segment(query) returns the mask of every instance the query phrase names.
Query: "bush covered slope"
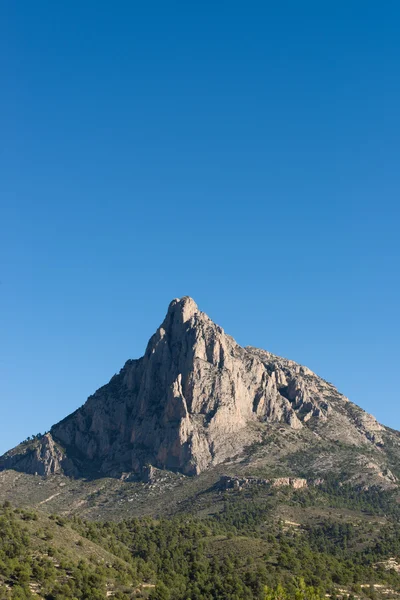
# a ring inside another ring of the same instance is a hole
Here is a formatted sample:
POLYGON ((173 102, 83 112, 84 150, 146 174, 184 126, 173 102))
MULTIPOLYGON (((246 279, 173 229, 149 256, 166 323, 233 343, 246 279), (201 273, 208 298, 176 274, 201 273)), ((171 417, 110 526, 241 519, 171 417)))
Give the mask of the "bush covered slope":
POLYGON ((95 522, 73 517, 46 515, 38 511, 14 508, 6 502, 0 511, 0 598, 41 598, 58 600, 120 598, 239 600, 243 599, 306 598, 311 600, 331 596, 400 598, 400 506, 394 494, 373 489, 361 492, 333 481, 318 488, 300 490, 286 489, 266 491, 258 488, 220 493, 218 509, 213 503, 213 513, 200 518, 198 512, 185 512, 169 519, 140 518, 126 519, 120 522, 95 522))

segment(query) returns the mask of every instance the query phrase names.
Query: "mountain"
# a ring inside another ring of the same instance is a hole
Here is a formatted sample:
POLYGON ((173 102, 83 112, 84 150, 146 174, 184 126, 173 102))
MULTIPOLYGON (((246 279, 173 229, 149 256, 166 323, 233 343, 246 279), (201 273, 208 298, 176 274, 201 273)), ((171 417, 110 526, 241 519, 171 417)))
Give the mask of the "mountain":
POLYGON ((260 474, 286 476, 323 477, 328 473, 346 474, 347 480, 360 485, 378 485, 389 488, 397 486, 400 467, 400 433, 378 424, 376 419, 348 400, 331 384, 316 375, 306 367, 256 348, 240 346, 205 314, 199 310, 193 299, 184 297, 171 301, 164 321, 150 340, 143 358, 128 361, 117 375, 90 397, 82 407, 52 427, 50 432, 41 438, 24 442, 0 458, 0 469, 42 475, 63 474, 77 478, 121 477, 132 480, 148 478, 150 468, 193 476, 215 469, 220 475, 222 467, 231 476, 260 474))

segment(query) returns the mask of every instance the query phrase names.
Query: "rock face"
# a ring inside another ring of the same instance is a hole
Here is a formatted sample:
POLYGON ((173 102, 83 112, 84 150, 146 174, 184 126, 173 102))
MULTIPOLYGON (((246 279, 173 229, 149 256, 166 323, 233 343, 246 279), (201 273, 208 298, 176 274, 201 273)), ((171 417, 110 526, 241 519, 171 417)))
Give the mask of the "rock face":
POLYGON ((191 298, 185 297, 171 302, 165 320, 150 340, 144 357, 138 360, 128 361, 120 373, 91 397, 82 408, 52 429, 52 435, 66 447, 75 447, 85 459, 97 461, 101 472, 112 473, 121 469, 136 471, 145 463, 189 474, 198 474, 212 464, 216 464, 238 452, 254 440, 248 426, 251 421, 281 421, 296 429, 312 416, 326 418, 329 407, 312 386, 305 383, 305 377, 313 377, 309 370, 294 364, 275 364, 272 355, 250 348, 244 349, 199 310, 191 298))
POLYGON ((228 489, 241 490, 244 488, 251 487, 263 486, 275 488, 286 487, 291 487, 294 489, 302 489, 307 487, 320 485, 323 480, 315 480, 309 481, 304 478, 292 478, 286 477, 270 479, 266 479, 253 477, 222 476, 218 483, 218 487, 223 490, 230 490, 228 489))
POLYGON ((0 467, 7 469, 16 469, 31 474, 46 476, 61 473, 73 471, 73 466, 67 458, 62 450, 55 444, 51 434, 45 434, 42 438, 24 446, 20 451, 12 451, 3 456, 0 461, 0 467))
POLYGON ((305 367, 262 350, 240 346, 205 314, 201 312, 190 297, 172 300, 164 321, 149 342, 144 356, 137 360, 129 360, 119 373, 87 400, 83 406, 51 429, 51 433, 29 456, 24 454, 7 461, 0 459, 0 468, 13 468, 18 463, 20 469, 29 472, 56 473, 65 468, 66 456, 72 459, 75 469, 82 473, 89 468, 93 473, 116 476, 126 473, 141 473, 144 465, 195 475, 242 452, 248 446, 260 439, 260 426, 264 423, 280 423, 294 430, 311 429, 316 432, 321 430, 328 437, 354 444, 383 444, 382 427, 373 418, 351 403, 330 384, 318 377, 305 367), (54 445, 53 438, 65 450, 65 454, 54 445), (330 422, 332 427, 323 427, 330 422))

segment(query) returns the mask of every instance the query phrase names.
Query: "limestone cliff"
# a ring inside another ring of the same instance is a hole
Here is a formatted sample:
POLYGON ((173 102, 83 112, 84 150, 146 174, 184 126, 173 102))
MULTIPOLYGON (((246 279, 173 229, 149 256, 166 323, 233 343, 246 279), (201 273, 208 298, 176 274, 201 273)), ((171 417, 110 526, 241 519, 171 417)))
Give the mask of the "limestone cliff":
POLYGON ((51 434, 47 433, 40 438, 21 445, 0 458, 0 469, 15 469, 30 474, 46 476, 53 474, 65 473, 69 473, 73 474, 75 470, 72 463, 54 441, 51 434))
MULTIPOLYGON (((307 368, 262 350, 241 347, 205 314, 201 312, 190 297, 172 300, 164 321, 150 340, 143 358, 128 361, 118 375, 88 399, 83 406, 51 429, 51 434, 81 473, 89 470, 97 474, 119 475, 123 472, 141 473, 145 464, 193 475, 236 455, 261 438, 262 423, 281 423, 295 430, 310 429, 317 435, 351 444, 383 446, 384 428, 372 417, 351 403, 330 384, 318 377, 307 368)), ((54 450, 48 453, 35 449, 34 468, 27 458, 20 457, 19 468, 24 471, 25 459, 29 472, 39 472, 36 460, 42 461, 44 472, 57 472, 65 461, 62 457, 54 458, 54 450)), ((0 459, 0 468, 12 467, 12 463, 0 459)))
POLYGON ((86 459, 98 461, 99 470, 108 474, 122 469, 137 471, 143 463, 150 463, 162 468, 175 469, 188 474, 196 474, 238 452, 254 440, 254 433, 249 426, 250 422, 270 420, 286 422, 294 428, 302 428, 302 421, 310 414, 324 417, 329 407, 317 397, 309 398, 302 387, 303 377, 310 374, 309 370, 297 366, 292 370, 271 364, 271 355, 263 355, 252 349, 244 349, 199 310, 191 298, 186 297, 171 302, 166 318, 149 343, 143 359, 127 362, 121 372, 89 399, 82 408, 52 429, 53 436, 67 447, 75 447, 86 459))

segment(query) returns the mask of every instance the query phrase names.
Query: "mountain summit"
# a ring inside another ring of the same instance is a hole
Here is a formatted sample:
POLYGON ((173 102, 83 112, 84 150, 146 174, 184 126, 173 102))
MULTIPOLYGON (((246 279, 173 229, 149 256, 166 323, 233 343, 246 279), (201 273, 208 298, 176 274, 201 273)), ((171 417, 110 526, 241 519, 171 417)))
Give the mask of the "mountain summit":
POLYGON ((0 469, 12 468, 30 473, 47 474, 61 472, 77 476, 90 472, 101 476, 119 476, 123 473, 140 473, 145 465, 194 475, 237 456, 249 456, 254 445, 267 447, 272 427, 281 432, 282 448, 288 429, 296 435, 296 451, 320 440, 330 447, 348 446, 361 449, 383 481, 389 484, 397 480, 387 465, 399 462, 400 435, 380 425, 376 419, 350 402, 331 385, 305 367, 262 350, 240 346, 204 313, 200 311, 192 298, 185 296, 170 303, 166 317, 149 342, 144 356, 136 360, 128 360, 120 372, 88 399, 82 407, 51 428, 51 432, 41 439, 21 445, 0 458, 0 469))

